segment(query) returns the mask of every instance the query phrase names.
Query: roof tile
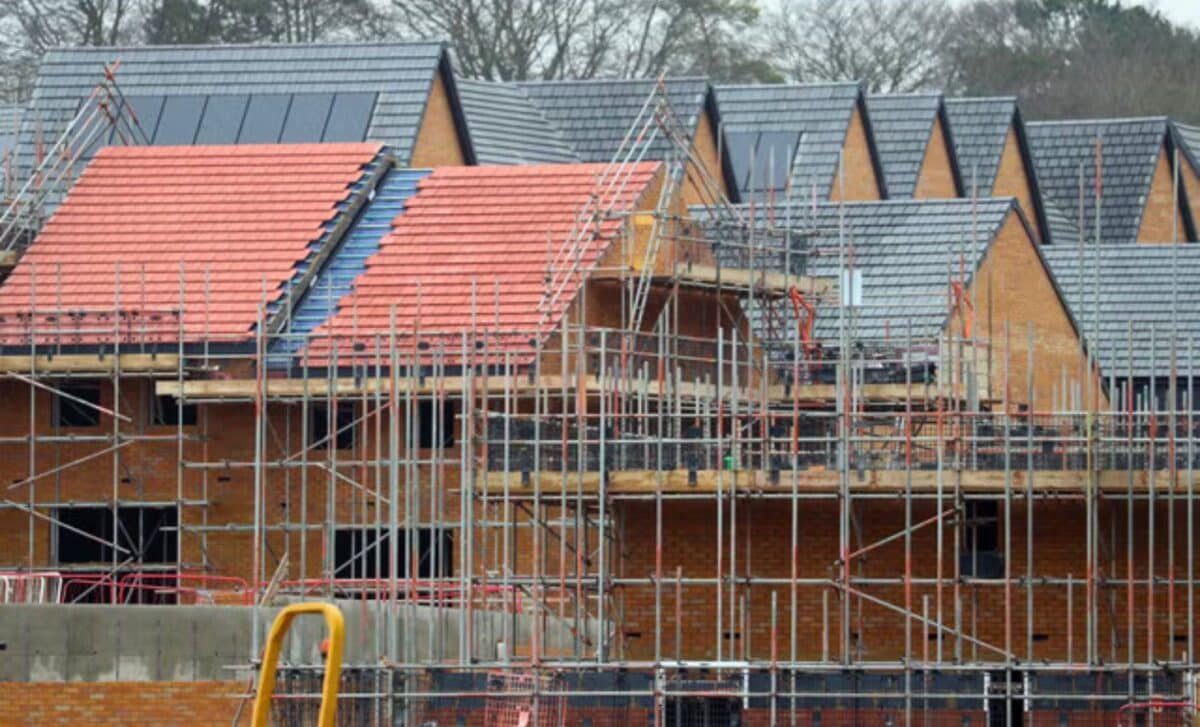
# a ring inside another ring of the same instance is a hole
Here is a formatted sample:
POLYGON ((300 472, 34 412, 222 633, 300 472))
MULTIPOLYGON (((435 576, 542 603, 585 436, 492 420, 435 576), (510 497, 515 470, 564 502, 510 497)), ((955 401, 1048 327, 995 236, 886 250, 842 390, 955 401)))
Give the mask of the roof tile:
MULTIPOLYGON (((194 147, 109 147, 100 151, 0 289, 0 339, 9 344, 25 342, 30 329, 48 331, 54 323, 47 318, 69 316, 78 323, 76 332, 52 342, 88 344, 114 338, 95 329, 118 307, 127 320, 155 317, 171 320, 182 304, 184 339, 192 342, 206 336, 236 341, 247 339, 257 319, 259 304, 276 300, 298 264, 303 263, 363 171, 381 152, 380 145, 362 143, 260 147, 254 146, 194 147), (196 173, 196 163, 224 170, 220 174, 196 173), (269 173, 257 163, 271 158, 269 173)), ((178 320, 159 333, 178 340, 178 320)), ((34 336, 50 343, 51 336, 34 336)))
MULTIPOLYGON (((1026 123, 1026 129, 1039 184, 1047 204, 1048 215, 1052 203, 1056 215, 1077 231, 1080 214, 1080 184, 1086 191, 1082 213, 1088 240, 1093 238, 1092 226, 1096 217, 1095 202, 1095 156, 1098 140, 1102 141, 1103 173, 1103 200, 1101 209, 1102 241, 1119 244, 1136 240, 1157 161, 1167 135, 1167 121, 1164 117, 1139 119, 1087 120, 1026 123)), ((1051 225, 1063 233, 1066 224, 1051 225)))
MULTIPOLYGON (((815 188, 818 199, 827 199, 833 187, 839 156, 847 135, 853 111, 863 92, 858 83, 837 83, 833 84, 797 84, 718 86, 716 91, 727 136, 752 132, 768 133, 791 132, 800 136, 792 157, 790 184, 796 194, 807 198, 815 188)), ((731 143, 729 152, 734 169, 749 169, 750 159, 736 157, 750 154, 748 149, 737 148, 731 143)), ((743 195, 749 192, 750 185, 746 183, 743 195)))
MULTIPOLYGON (((440 168, 418 182, 417 189, 367 262, 351 293, 342 298, 333 317, 314 331, 313 358, 328 352, 331 339, 373 340, 376 334, 390 332, 390 314, 395 306, 398 330, 406 333, 418 328, 429 341, 441 340, 454 353, 462 335, 474 329, 491 340, 491 352, 511 350, 523 361, 532 353, 527 343, 536 333, 543 314, 539 307, 546 285, 549 240, 561 244, 595 189, 595 180, 605 167, 599 164, 440 168)), ((630 179, 613 201, 617 209, 630 209, 640 201, 658 170, 657 163, 643 163, 633 166, 630 179)), ((597 262, 620 227, 619 219, 609 217, 584 246, 580 264, 585 271, 597 262)), ((554 309, 546 312, 547 325, 552 328, 573 298, 578 282, 569 282, 554 309)))

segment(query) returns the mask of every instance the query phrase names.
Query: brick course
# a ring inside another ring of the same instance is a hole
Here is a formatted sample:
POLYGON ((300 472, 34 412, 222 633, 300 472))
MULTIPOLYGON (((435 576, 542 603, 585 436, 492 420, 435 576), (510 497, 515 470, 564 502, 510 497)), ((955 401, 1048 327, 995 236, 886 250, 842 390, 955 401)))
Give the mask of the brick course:
MULTIPOLYGON (((141 727, 152 724, 161 727, 230 727, 246 684, 233 681, 207 681, 203 682, 116 682, 100 683, 76 682, 0 683, 0 690, 6 695, 0 702, 0 724, 13 727, 37 727, 55 725, 105 725, 113 727, 141 727)), ((252 704, 248 699, 237 725, 248 725, 252 704)))

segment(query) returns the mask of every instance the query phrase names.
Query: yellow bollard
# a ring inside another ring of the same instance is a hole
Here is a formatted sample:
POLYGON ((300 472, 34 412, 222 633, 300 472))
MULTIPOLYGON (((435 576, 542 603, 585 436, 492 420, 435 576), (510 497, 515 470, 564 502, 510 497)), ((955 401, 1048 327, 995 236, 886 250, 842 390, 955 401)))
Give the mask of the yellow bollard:
POLYGON ((276 669, 283 640, 296 616, 307 614, 320 614, 324 616, 328 632, 328 648, 317 727, 334 727, 344 642, 344 620, 340 609, 331 604, 314 602, 291 605, 283 609, 275 619, 268 638, 261 668, 258 688, 251 721, 252 727, 267 727, 271 703, 276 681, 276 669))

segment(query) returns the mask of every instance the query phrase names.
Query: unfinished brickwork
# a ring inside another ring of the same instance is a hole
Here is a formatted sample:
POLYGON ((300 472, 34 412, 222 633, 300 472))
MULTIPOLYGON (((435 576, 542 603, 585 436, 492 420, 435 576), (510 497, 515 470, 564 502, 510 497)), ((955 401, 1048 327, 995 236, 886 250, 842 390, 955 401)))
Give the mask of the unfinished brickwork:
POLYGON ((1146 200, 1143 209, 1141 224, 1138 232, 1137 241, 1143 243, 1180 242, 1188 240, 1188 232, 1184 222, 1177 195, 1185 182, 1175 180, 1172 170, 1172 165, 1164 146, 1158 155, 1146 200))
POLYGON ((873 153, 872 148, 863 119, 862 109, 856 104, 851 114, 842 151, 842 158, 845 168, 845 174, 839 169, 835 174, 828 198, 834 201, 843 199, 842 189, 844 184, 845 190, 844 199, 848 201, 861 200, 877 200, 882 198, 878 170, 878 163, 873 153))
MULTIPOLYGON (((1037 210, 1035 206, 1033 188, 1030 182, 1029 170, 1021 153, 1019 142, 1014 128, 1010 128, 1006 135, 992 188, 992 196, 1003 197, 1015 197, 1036 239, 1041 242, 1037 210)), ((969 194, 972 183, 971 170, 962 170, 964 182, 969 194)))
MULTIPOLYGON (((974 277, 970 292, 974 304, 973 325, 982 327, 982 335, 991 342, 986 357, 973 364, 981 378, 988 382, 987 394, 995 400, 1058 409, 1082 396, 1083 392, 1063 391, 1064 380, 1079 381, 1088 366, 1085 349, 1080 344, 1080 335, 1064 301, 1047 275, 1033 272, 1045 269, 1039 260, 1031 227, 1014 214, 1009 215, 974 277)), ((962 332, 964 323, 961 314, 956 314, 950 328, 962 332)))
POLYGON ((458 126, 441 72, 434 74, 430 91, 427 98, 425 112, 415 141, 409 166, 416 168, 429 168, 441 166, 457 166, 465 163, 465 154, 462 147, 463 132, 458 126))
POLYGON ((950 148, 941 117, 934 117, 932 129, 921 166, 913 198, 918 199, 942 199, 958 197, 958 190, 956 184, 954 167, 951 162, 950 148))
POLYGON ((101 724, 116 727, 140 727, 151 724, 166 727, 225 727, 250 724, 250 704, 247 700, 238 720, 234 720, 247 685, 233 681, 210 682, 52 682, 0 684, 6 696, 0 703, 0 723, 14 727, 49 727, 53 725, 101 724))

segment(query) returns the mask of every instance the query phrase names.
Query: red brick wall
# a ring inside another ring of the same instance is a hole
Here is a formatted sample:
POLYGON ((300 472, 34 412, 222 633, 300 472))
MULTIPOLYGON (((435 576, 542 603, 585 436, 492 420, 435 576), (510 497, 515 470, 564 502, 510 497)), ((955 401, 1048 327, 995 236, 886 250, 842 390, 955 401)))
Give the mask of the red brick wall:
MULTIPOLYGON (((122 504, 175 501, 178 481, 175 428, 149 425, 148 381, 122 380, 119 410, 133 421, 120 425, 123 434, 162 436, 162 441, 136 441, 114 454, 105 454, 36 480, 35 503, 104 502, 112 500, 114 460, 122 504)), ((185 460, 232 463, 230 467, 205 471, 189 468, 182 471, 182 496, 196 502, 207 496, 207 524, 253 523, 254 469, 235 465, 254 461, 254 411, 249 404, 200 405, 200 424, 184 428, 185 435, 206 438, 207 442, 191 441, 184 445, 185 460)), ((342 524, 375 524, 377 504, 361 489, 341 481, 331 488, 332 475, 322 465, 333 452, 310 451, 306 487, 301 468, 267 468, 264 506, 268 523, 299 522, 304 499, 309 523, 323 522, 331 489, 334 493, 336 520, 342 524)), ((34 554, 32 565, 27 557, 31 518, 22 510, 0 509, 0 568, 54 566, 51 544, 52 523, 44 519, 32 519, 34 554)), ((252 533, 244 531, 210 533, 206 551, 213 573, 252 578, 252 533)), ((279 461, 301 450, 301 406, 273 403, 267 408, 270 421, 267 457, 279 461)), ((290 578, 322 576, 323 533, 310 529, 305 550, 306 572, 301 574, 300 533, 267 533, 271 553, 290 553, 290 578)), ((375 456, 375 419, 371 417, 359 435, 363 448, 337 451, 339 471, 371 490, 379 489, 386 495, 388 484, 386 469, 377 477, 374 467, 347 466, 348 460, 375 456)), ((36 472, 45 473, 108 448, 108 442, 62 441, 36 444, 36 472)), ((28 428, 29 386, 15 383, 0 383, 0 399, 14 415, 0 418, 0 438, 24 436, 28 428)), ((0 441, 0 483, 11 484, 29 477, 29 447, 24 442, 0 441)), ((180 535, 180 559, 185 566, 195 570, 204 559, 203 538, 194 530, 180 535)), ((36 395, 36 430, 42 435, 52 435, 52 395, 40 390, 36 395)), ((82 436, 112 435, 112 417, 102 416, 98 427, 63 429, 58 434, 82 436)), ((424 465, 421 476, 421 511, 423 520, 430 520, 430 467, 424 465)), ((443 467, 438 477, 443 482, 458 482, 458 448, 451 448, 443 456, 455 465, 443 467)), ((201 525, 205 507, 184 506, 181 518, 184 525, 201 525)), ((101 406, 114 408, 114 392, 108 379, 101 382, 101 406)), ((457 495, 445 499, 445 519, 458 522, 457 495)), ((26 504, 30 490, 26 486, 6 496, 26 504)), ((381 432, 386 450, 388 422, 384 416, 381 432)), ((264 569, 268 578, 274 567, 274 560, 264 569)))
MULTIPOLYGON (((788 578, 790 570, 791 507, 780 501, 751 503, 738 502, 736 548, 739 604, 744 596, 749 612, 750 651, 756 659, 770 656, 770 602, 773 589, 777 594, 777 645, 779 657, 787 659, 789 646, 790 594, 787 585, 745 585, 745 577, 788 578)), ((1072 597, 1072 656, 1079 661, 1084 655, 1086 611, 1083 503, 1041 500, 1034 509, 1034 577, 1077 578, 1072 597)), ((672 578, 681 565, 684 578, 713 578, 716 574, 716 509, 709 503, 672 503, 664 508, 663 577, 672 578)), ((798 578, 828 578, 835 574, 838 551, 838 510, 835 502, 806 500, 800 504, 797 568, 798 578)), ((851 602, 851 632, 861 634, 860 659, 891 660, 904 656, 904 616, 856 597, 851 602)), ((716 590, 714 585, 690 585, 682 588, 682 657, 711 658, 716 652, 716 590)), ((829 592, 831 657, 838 658, 841 603, 836 589, 798 586, 797 641, 799 660, 820 659, 822 648, 822 591, 829 592)), ((1066 587, 1035 586, 1033 618, 1034 659, 1066 659, 1068 622, 1066 587)), ((625 537, 620 570, 628 578, 652 577, 655 570, 655 525, 653 503, 626 503, 621 512, 625 537)), ((962 585, 964 632, 997 646, 1005 644, 1005 606, 1003 585, 962 585)), ((652 658, 654 645, 654 587, 630 586, 619 592, 629 657, 652 658)), ((1154 658, 1164 658, 1169 648, 1176 657, 1186 644, 1172 640, 1168 630, 1167 509, 1162 505, 1156 511, 1154 627, 1154 658)), ((1124 578, 1126 566, 1125 507, 1117 502, 1101 505, 1102 570, 1107 578, 1124 578)), ((1114 634, 1120 639, 1115 660, 1126 659, 1126 588, 1120 584, 1101 589, 1099 636, 1102 655, 1108 660, 1114 634)), ((852 539, 854 549, 903 530, 902 503, 878 500, 855 504, 863 532, 852 539)), ((878 548, 853 562, 852 577, 892 577, 904 574, 904 546, 902 538, 878 548)), ((933 578, 936 574, 936 528, 930 525, 913 534, 913 578, 933 578)), ((1146 585, 1137 585, 1133 594, 1135 659, 1146 659, 1150 603, 1146 585)), ((1134 578, 1145 579, 1149 567, 1146 506, 1134 507, 1134 578)), ((1026 509, 1017 501, 1012 512, 1012 569, 1014 578, 1025 575, 1026 509)), ((1026 591, 1021 585, 1012 586, 1012 642, 1016 655, 1026 657, 1026 591)), ((675 657, 675 586, 665 583, 662 597, 663 651, 665 658, 675 657)), ((723 591, 724 630, 736 632, 724 640, 723 655, 742 654, 743 624, 729 625, 729 589, 723 591)), ((1184 509, 1175 510, 1176 579, 1185 577, 1184 509)), ((860 588, 872 596, 901 606, 906 602, 902 585, 869 585, 860 588)), ((943 574, 948 581, 954 576, 956 552, 953 525, 945 524, 943 574)), ((1176 584, 1174 626, 1176 637, 1185 635, 1187 615, 1186 589, 1176 584)), ((953 583, 945 583, 943 593, 943 621, 952 627, 954 618, 953 583)), ((927 593, 935 610, 935 588, 916 584, 911 600, 918 615, 927 593)), ((723 570, 729 576, 730 514, 727 507, 724 518, 723 570)), ((913 624, 913 657, 920 659, 926 636, 919 624, 913 624)), ((921 502, 913 507, 913 523, 934 515, 933 503, 921 502)), ((954 636, 943 634, 943 656, 953 658, 954 636)), ((1000 658, 980 647, 978 659, 1000 658)), ((971 644, 963 644, 964 658, 972 657, 971 644)), ((936 643, 928 642, 932 658, 936 643)))
MULTIPOLYGON (((790 567, 790 509, 784 500, 738 503, 738 575, 787 578, 790 567)), ((1082 508, 1078 501, 1041 500, 1035 510, 1035 576, 1084 578, 1082 508)), ((679 565, 688 577, 713 577, 716 572, 715 510, 711 504, 673 502, 665 508, 664 574, 670 576, 679 565)), ((135 443, 120 454, 121 495, 128 500, 171 500, 175 493, 174 442, 135 443)), ((828 579, 837 556, 837 507, 832 501, 800 501, 799 577, 828 579)), ((613 574, 643 579, 654 571, 653 504, 648 502, 618 506, 621 541, 613 551, 613 574)), ((850 630, 862 635, 861 659, 893 659, 903 655, 904 619, 882 608, 855 599, 850 630)), ((653 653, 654 591, 649 585, 615 589, 615 610, 630 658, 645 658, 653 653)), ((111 495, 111 454, 39 482, 38 500, 103 500, 111 495)), ((247 405, 209 406, 209 459, 252 460, 252 418, 247 405)), ((1066 588, 1035 587, 1034 624, 1036 658, 1063 659, 1067 654, 1066 588)), ((683 657, 715 655, 715 587, 697 584, 683 589, 683 657)), ((209 523, 251 522, 253 471, 248 468, 209 473, 209 523)), ((1006 639, 1002 587, 961 587, 965 628, 992 644, 1002 645, 1006 639)), ((816 586, 798 588, 798 658, 811 659, 821 656, 822 591, 829 592, 831 633, 838 634, 840 610, 837 591, 816 586)), ((250 578, 250 533, 211 533, 208 550, 215 573, 250 578)), ((1120 503, 1105 503, 1100 518, 1106 577, 1125 577, 1125 509, 1120 503)), ((1118 661, 1125 658, 1126 589, 1115 586, 1102 589, 1099 631, 1103 655, 1109 658, 1114 634, 1122 643, 1114 653, 1118 661)), ((863 503, 857 510, 865 529, 857 543, 867 544, 900 530, 904 523, 901 499, 863 503)), ((737 587, 749 607, 751 652, 758 658, 770 653, 770 586, 737 587)), ((266 508, 270 522, 281 521, 285 497, 291 497, 291 521, 299 521, 300 473, 294 469, 269 471, 266 508)), ((26 551, 27 515, 12 509, 0 511, 0 549, 6 566, 21 565, 26 551)), ((903 544, 897 541, 871 552, 854 570, 866 576, 903 574, 903 544)), ((1167 625, 1167 586, 1155 587, 1155 657, 1178 654, 1183 642, 1173 641, 1167 625)), ((41 472, 102 447, 99 443, 39 444, 37 467, 41 472)), ((299 445, 299 408, 272 405, 272 456, 279 456, 291 416, 291 452, 299 445)), ((375 518, 357 487, 337 486, 338 520, 349 522, 375 518)), ((927 527, 914 535, 914 576, 934 576, 935 528, 927 527)), ((11 483, 26 476, 25 445, 5 443, 0 450, 0 481, 11 483)), ((313 466, 309 469, 308 521, 319 522, 324 516, 329 474, 313 466)), ((1147 654, 1148 589, 1143 584, 1134 593, 1136 656, 1141 661, 1147 654)), ((1085 594, 1082 584, 1073 588, 1073 658, 1084 655, 1085 594)), ((1013 586, 1012 639, 1019 656, 1025 656, 1025 590, 1013 586)), ((1145 507, 1135 508, 1135 576, 1144 577, 1148 567, 1145 507)), ((1025 512, 1018 501, 1013 522, 1013 573, 1024 575, 1025 512)), ((667 657, 674 656, 674 588, 665 586, 663 602, 663 650, 667 657)), ((514 535, 517 555, 513 573, 533 574, 531 531, 524 528, 514 535)), ((1167 579, 1166 509, 1158 508, 1155 576, 1167 579)), ((779 655, 787 655, 790 591, 778 585, 779 655)), ((446 520, 457 522, 457 467, 443 471, 446 520)), ((50 566, 49 523, 35 519, 35 566, 50 566)), ((545 575, 557 574, 560 549, 558 528, 542 539, 545 575)), ((319 576, 323 540, 319 531, 309 532, 306 576, 319 576)), ((122 410, 135 417, 131 430, 144 425, 144 408, 137 403, 138 388, 129 385, 123 392, 122 410)), ((1185 519, 1181 504, 1176 516, 1176 577, 1183 577, 1185 519)), ((0 388, 0 398, 24 412, 28 387, 8 384, 0 388)), ((1175 587, 1175 637, 1181 636, 1186 620, 1186 588, 1175 587)), ((875 585, 869 593, 897 605, 905 601, 902 587, 875 585)), ((185 563, 200 561, 200 539, 189 533, 180 548, 185 563)), ((946 527, 944 576, 954 574, 954 529, 946 527)), ((26 423, 23 417, 0 417, 0 436, 20 434, 26 423)), ((299 577, 299 535, 292 533, 286 546, 292 564, 291 577, 299 577)), ((201 472, 186 471, 184 497, 199 497, 201 472)), ((486 550, 492 569, 501 562, 497 531, 492 529, 486 550)), ((942 600, 945 622, 953 624, 953 586, 946 585, 942 600)), ((39 431, 48 432, 49 396, 39 396, 39 431)), ((494 501, 489 515, 477 507, 476 520, 504 518, 504 508, 494 501)), ((915 584, 911 601, 918 611, 931 588, 915 584)), ((370 487, 386 487, 386 472, 378 483, 372 467, 359 478, 370 487)), ((933 507, 926 501, 914 506, 914 522, 931 516, 933 507)), ((913 649, 919 659, 927 635, 914 625, 913 649)), ((275 556, 285 550, 284 535, 272 532, 269 543, 275 556)), ((742 634, 731 634, 723 648, 726 656, 741 645, 742 634)), ((184 508, 186 523, 198 523, 200 507, 184 508)), ((576 567, 573 541, 566 560, 568 573, 576 567)), ((189 443, 190 455, 199 460, 201 443, 189 443)), ((945 656, 953 654, 953 637, 943 640, 945 656)), ((427 472, 420 490, 426 497, 430 489, 427 472)), ((429 518, 429 501, 422 501, 422 519, 429 518)), ((838 656, 838 639, 832 637, 831 656, 838 656)), ((477 537, 477 555, 484 557, 484 542, 477 537)), ((103 403, 111 403, 111 392, 105 389, 103 403)), ((593 532, 586 551, 596 548, 593 532)), ((727 591, 723 605, 729 619, 727 591)))
MULTIPOLYGON (((208 682, 115 682, 101 683, 77 682, 0 683, 0 689, 5 696, 0 702, 0 724, 15 727, 32 727, 44 725, 108 725, 115 727, 154 725, 162 727, 228 727, 233 721, 245 684, 233 681, 212 681, 208 682)), ((253 702, 247 700, 238 724, 248 724, 253 702)))

